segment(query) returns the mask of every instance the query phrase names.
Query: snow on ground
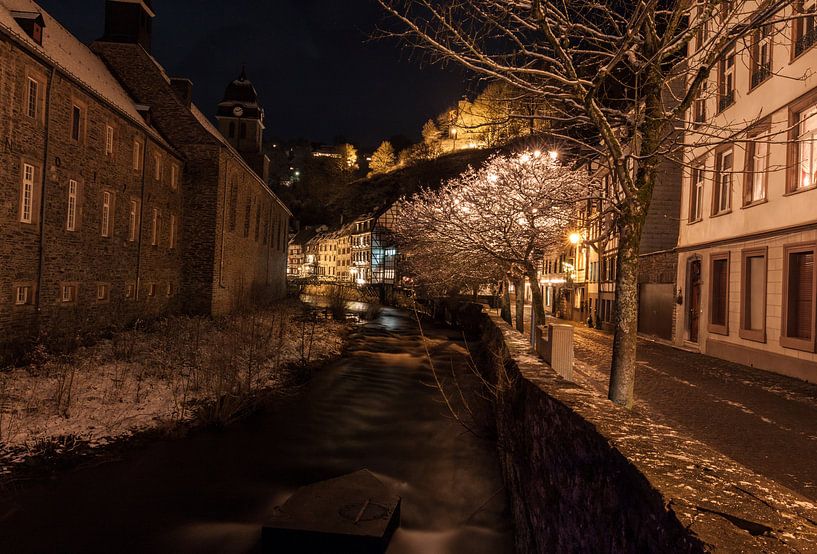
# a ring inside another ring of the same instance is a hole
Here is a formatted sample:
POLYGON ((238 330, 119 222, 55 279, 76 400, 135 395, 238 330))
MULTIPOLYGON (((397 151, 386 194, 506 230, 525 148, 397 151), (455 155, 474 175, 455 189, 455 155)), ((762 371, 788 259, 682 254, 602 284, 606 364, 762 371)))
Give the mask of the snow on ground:
POLYGON ((205 318, 173 317, 146 328, 119 332, 114 337, 66 356, 55 356, 41 352, 37 364, 0 373, 0 475, 9 473, 13 466, 46 450, 57 452, 68 451, 78 444, 94 447, 140 432, 195 420, 227 420, 238 412, 255 392, 280 390, 297 378, 298 368, 310 363, 340 355, 347 324, 309 315, 299 302, 286 302, 257 313, 213 321, 205 318))

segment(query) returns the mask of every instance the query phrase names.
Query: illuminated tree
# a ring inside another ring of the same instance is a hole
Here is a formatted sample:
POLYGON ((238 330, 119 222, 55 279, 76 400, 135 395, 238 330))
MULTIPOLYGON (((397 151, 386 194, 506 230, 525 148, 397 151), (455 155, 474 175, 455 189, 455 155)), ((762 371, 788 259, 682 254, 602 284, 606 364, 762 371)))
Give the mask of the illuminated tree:
POLYGON ((336 147, 339 158, 339 164, 338 162, 339 170, 343 173, 353 173, 359 170, 358 151, 352 144, 345 143, 336 147))
MULTIPOLYGON (((505 275, 514 276, 520 296, 526 276, 532 285, 533 309, 538 321, 544 321, 544 305, 537 274, 538 262, 546 246, 565 243, 578 204, 594 197, 595 191, 585 172, 575 171, 563 166, 552 157, 537 151, 507 156, 495 155, 479 169, 471 169, 436 190, 427 190, 397 204, 395 227, 398 240, 418 282, 429 284, 495 281, 505 275)), ((522 329, 523 313, 517 309, 517 327, 522 329)))
POLYGON ((384 173, 388 172, 394 169, 396 165, 396 159, 394 149, 390 141, 384 141, 373 154, 370 163, 370 175, 384 173))
POLYGON ((424 125, 422 129, 423 145, 424 143, 426 149, 428 158, 434 158, 439 155, 441 134, 439 129, 433 120, 429 119, 424 125))
POLYGON ((632 406, 636 357, 638 304, 638 259, 640 243, 660 164, 678 149, 686 131, 713 145, 734 138, 753 122, 691 117, 687 113, 703 95, 717 93, 717 106, 731 99, 722 79, 713 77, 713 70, 732 60, 736 49, 751 47, 753 33, 791 27, 791 18, 804 17, 791 10, 792 0, 674 0, 639 1, 597 0, 377 0, 405 28, 399 36, 429 51, 439 62, 459 64, 483 77, 498 80, 547 102, 550 132, 571 147, 571 156, 599 165, 614 178, 614 187, 597 215, 618 239, 613 352, 609 396, 616 403, 632 406))

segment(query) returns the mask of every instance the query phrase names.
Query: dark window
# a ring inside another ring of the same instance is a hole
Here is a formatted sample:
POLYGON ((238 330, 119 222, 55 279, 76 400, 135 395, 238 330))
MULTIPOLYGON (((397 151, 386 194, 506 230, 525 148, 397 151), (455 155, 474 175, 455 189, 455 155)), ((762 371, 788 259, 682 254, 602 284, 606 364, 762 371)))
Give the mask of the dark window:
POLYGON ((73 106, 72 113, 71 134, 71 138, 76 141, 80 141, 81 131, 81 126, 82 112, 81 108, 77 106, 73 106))
POLYGON ((813 351, 814 319, 814 247, 800 249, 788 249, 785 261, 785 284, 786 292, 784 300, 785 317, 784 321, 785 327, 781 341, 781 345, 813 351))
POLYGON ((798 11, 803 15, 795 20, 794 25, 795 36, 794 53, 797 57, 811 47, 817 40, 817 25, 815 25, 815 10, 816 3, 812 0, 798 2, 798 11))
POLYGON ((735 48, 733 44, 726 51, 720 63, 719 70, 719 111, 725 109, 734 103, 735 99, 735 48))
POLYGON ((766 280, 767 266, 765 249, 743 251, 742 268, 741 321, 740 336, 745 339, 765 342, 766 290, 766 280))
POLYGON ((713 256, 711 266, 710 309, 710 323, 709 328, 710 332, 721 334, 728 334, 728 295, 729 273, 729 258, 727 254, 713 256))

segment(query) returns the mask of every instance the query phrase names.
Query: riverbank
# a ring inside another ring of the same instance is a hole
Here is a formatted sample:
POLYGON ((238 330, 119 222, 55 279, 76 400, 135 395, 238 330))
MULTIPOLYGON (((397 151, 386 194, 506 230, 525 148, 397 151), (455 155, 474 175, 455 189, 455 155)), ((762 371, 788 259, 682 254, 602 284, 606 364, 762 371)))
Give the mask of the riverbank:
POLYGON ((319 317, 300 301, 288 300, 254 312, 217 319, 177 316, 117 333, 109 339, 66 355, 54 355, 41 348, 34 354, 35 364, 0 373, 0 481, 9 481, 27 472, 65 466, 84 458, 124 448, 132 442, 180 432, 196 426, 226 424, 252 411, 267 396, 283 394, 305 380, 313 367, 341 354, 350 325, 319 317))

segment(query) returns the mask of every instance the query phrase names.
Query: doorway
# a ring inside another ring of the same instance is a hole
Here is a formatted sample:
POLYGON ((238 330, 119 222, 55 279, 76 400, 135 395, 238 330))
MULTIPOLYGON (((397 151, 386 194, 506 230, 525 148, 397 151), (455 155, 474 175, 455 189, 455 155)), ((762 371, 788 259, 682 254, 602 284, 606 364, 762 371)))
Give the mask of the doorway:
POLYGON ((698 343, 699 335, 701 304, 701 288, 702 290, 701 260, 698 258, 690 261, 688 268, 688 328, 689 336, 687 340, 698 343))

